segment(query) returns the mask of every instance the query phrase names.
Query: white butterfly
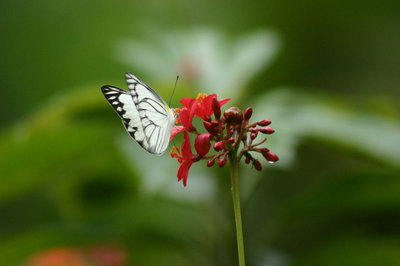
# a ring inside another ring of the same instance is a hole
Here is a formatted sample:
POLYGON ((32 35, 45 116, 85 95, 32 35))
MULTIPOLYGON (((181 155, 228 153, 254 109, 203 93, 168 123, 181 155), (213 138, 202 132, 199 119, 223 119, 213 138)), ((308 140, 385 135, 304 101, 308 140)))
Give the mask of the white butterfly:
POLYGON ((103 94, 121 118, 127 131, 134 140, 143 148, 150 153, 160 155, 164 153, 168 146, 170 137, 175 120, 174 109, 170 108, 157 92, 144 82, 129 72, 125 72, 125 78, 130 91, 125 90, 112 86, 106 85, 101 88, 103 94))

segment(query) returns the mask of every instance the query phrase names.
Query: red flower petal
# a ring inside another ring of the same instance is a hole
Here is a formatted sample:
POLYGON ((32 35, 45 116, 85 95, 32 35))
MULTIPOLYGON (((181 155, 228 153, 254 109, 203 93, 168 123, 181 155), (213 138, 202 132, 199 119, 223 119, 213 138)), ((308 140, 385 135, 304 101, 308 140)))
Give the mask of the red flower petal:
POLYGON ((193 158, 193 154, 191 149, 190 138, 189 140, 189 135, 185 130, 184 135, 184 140, 182 146, 182 152, 184 160, 190 160, 190 162, 193 158))
POLYGON ((196 107, 196 105, 195 105, 190 109, 186 107, 182 108, 181 112, 179 117, 183 126, 184 126, 187 131, 189 131, 193 130, 193 128, 192 121, 195 113, 196 107))
POLYGON ((201 156, 205 156, 208 152, 209 151, 211 146, 210 139, 211 134, 209 133, 205 133, 198 135, 196 139, 195 140, 195 148, 197 153, 201 156))
POLYGON ((190 168, 192 164, 192 161, 190 160, 186 160, 179 166, 177 176, 179 181, 183 180, 183 185, 186 186, 187 182, 188 173, 190 168))
POLYGON ((220 106, 224 105, 226 103, 231 99, 229 98, 225 98, 227 99, 223 99, 219 101, 220 106))
POLYGON ((184 131, 185 130, 184 126, 175 126, 172 128, 172 132, 170 138, 170 142, 175 136, 175 135, 179 133, 184 131))
POLYGON ((189 108, 189 110, 196 101, 196 99, 195 98, 191 98, 185 97, 180 100, 182 101, 180 101, 183 106, 189 108))

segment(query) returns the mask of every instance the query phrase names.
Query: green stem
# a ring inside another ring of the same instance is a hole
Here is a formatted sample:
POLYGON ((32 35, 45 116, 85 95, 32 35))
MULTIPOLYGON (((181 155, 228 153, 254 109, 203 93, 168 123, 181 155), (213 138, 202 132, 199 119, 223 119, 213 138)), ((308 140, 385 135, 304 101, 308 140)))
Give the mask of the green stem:
POLYGON ((238 251, 239 266, 245 266, 244 246, 243 241, 242 223, 240 201, 239 194, 238 163, 236 153, 238 152, 233 152, 229 155, 231 178, 231 189, 233 202, 235 219, 236 231, 238 251))

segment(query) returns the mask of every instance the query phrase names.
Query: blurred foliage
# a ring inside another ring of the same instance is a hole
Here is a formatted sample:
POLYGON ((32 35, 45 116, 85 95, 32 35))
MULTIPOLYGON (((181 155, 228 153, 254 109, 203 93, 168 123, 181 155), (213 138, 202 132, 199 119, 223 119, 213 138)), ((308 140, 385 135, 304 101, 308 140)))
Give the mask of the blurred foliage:
MULTIPOLYGON (((114 1, 72 1, 66 2, 41 0, 36 2, 0 1, 0 48, 3 52, 0 64, 0 79, 3 93, 0 99, 0 252, 2 265, 24 265, 41 255, 77 251, 92 257, 94 250, 126 257, 125 265, 236 265, 236 247, 227 169, 208 168, 197 164, 190 171, 187 189, 178 183, 175 176, 178 165, 166 155, 159 157, 148 155, 129 138, 119 120, 99 91, 102 84, 113 84, 124 88, 123 72, 130 71, 142 77, 168 100, 176 73, 182 75, 172 105, 176 107, 181 96, 193 97, 199 91, 215 92, 224 97, 232 97, 232 104, 254 108, 254 119, 270 118, 277 133, 268 138, 268 146, 282 158, 278 164, 265 166, 260 174, 244 164, 241 171, 246 256, 249 265, 400 265, 400 171, 399 70, 400 20, 398 3, 394 0, 368 1, 360 5, 355 1, 256 1, 251 5, 236 1, 184 1, 114 1)), ((105 261, 90 261, 96 265, 110 265, 105 261)))

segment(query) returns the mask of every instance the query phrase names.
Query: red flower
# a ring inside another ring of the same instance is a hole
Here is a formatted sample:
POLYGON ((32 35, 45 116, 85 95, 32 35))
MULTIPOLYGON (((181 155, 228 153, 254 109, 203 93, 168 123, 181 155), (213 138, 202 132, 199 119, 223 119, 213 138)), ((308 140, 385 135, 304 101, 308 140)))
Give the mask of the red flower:
POLYGON ((198 161, 207 154, 211 146, 210 139, 210 133, 205 133, 198 135, 195 141, 195 148, 197 155, 192 153, 190 141, 188 133, 185 130, 184 135, 184 139, 181 152, 178 147, 174 146, 170 153, 172 157, 176 157, 180 164, 177 175, 179 181, 183 181, 184 186, 186 186, 187 182, 188 173, 190 168, 193 163, 198 161))
MULTIPOLYGON (((211 115, 214 113, 212 106, 212 99, 214 98, 218 98, 216 94, 207 95, 203 93, 199 93, 197 97, 195 98, 188 98, 186 97, 181 100, 182 105, 190 109, 194 109, 195 110, 195 114, 196 116, 201 118, 204 120, 209 120, 211 115)), ((226 103, 231 99, 228 98, 218 101, 220 106, 224 105, 226 103)))
POLYGON ((195 112, 195 105, 194 108, 190 109, 186 107, 182 108, 180 112, 179 119, 182 125, 183 126, 174 126, 171 133, 170 140, 172 140, 176 134, 177 134, 184 131, 188 132, 192 132, 196 130, 192 124, 192 122, 195 112))
MULTIPOLYGON (((177 134, 184 131, 191 132, 197 131, 192 124, 193 117, 197 116, 205 120, 210 120, 210 116, 214 113, 214 109, 212 108, 212 104, 213 98, 217 99, 216 94, 207 95, 203 93, 199 93, 196 98, 191 98, 185 97, 180 101, 183 106, 179 113, 179 121, 183 126, 174 126, 171 133, 170 140, 172 140, 175 136, 177 134)), ((224 99, 217 102, 222 106, 231 99, 224 99)))

